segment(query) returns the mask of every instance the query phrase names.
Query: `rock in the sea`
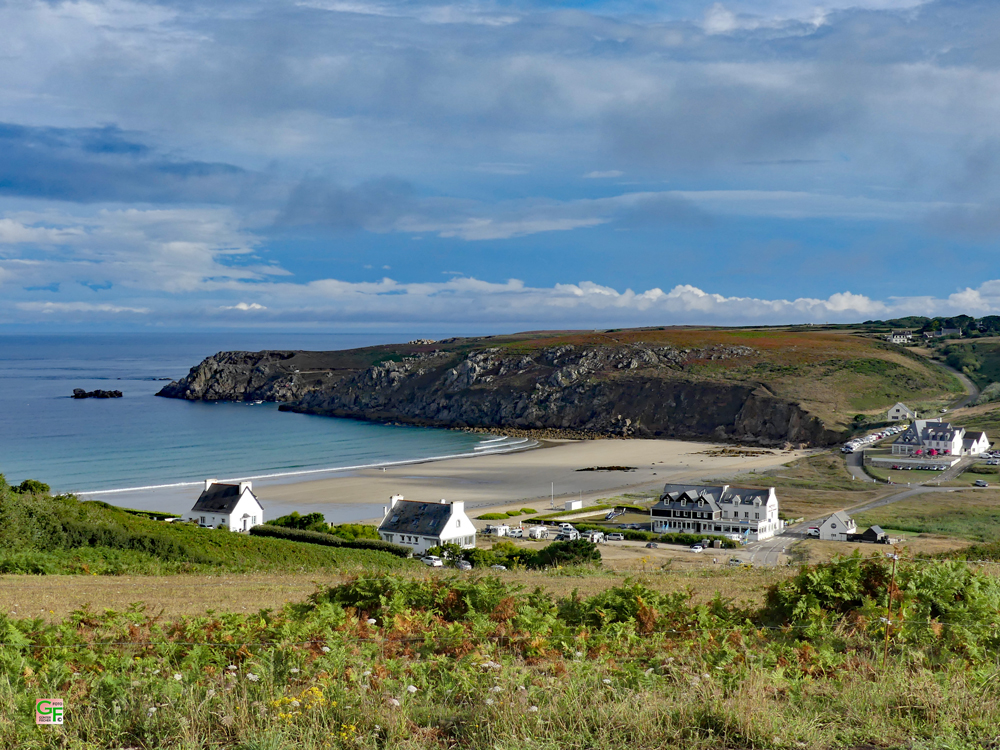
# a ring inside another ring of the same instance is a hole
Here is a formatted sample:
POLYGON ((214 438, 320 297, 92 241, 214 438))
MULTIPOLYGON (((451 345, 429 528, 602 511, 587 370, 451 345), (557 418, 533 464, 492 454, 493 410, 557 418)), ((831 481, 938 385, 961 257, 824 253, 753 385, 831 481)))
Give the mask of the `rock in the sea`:
POLYGON ((73 390, 73 395, 71 396, 75 399, 96 398, 123 398, 123 393, 118 390, 101 390, 87 391, 78 388, 73 390))

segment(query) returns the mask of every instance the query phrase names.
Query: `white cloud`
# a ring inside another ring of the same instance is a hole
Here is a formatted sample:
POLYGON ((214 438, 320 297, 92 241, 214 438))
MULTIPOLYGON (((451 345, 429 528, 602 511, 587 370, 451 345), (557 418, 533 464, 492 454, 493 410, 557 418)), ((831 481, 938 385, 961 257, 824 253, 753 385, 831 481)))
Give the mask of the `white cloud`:
POLYGON ((258 303, 253 303, 239 302, 238 304, 230 306, 219 306, 221 310, 257 311, 266 310, 269 308, 258 303))
POLYGON ((16 305, 17 309, 26 311, 39 312, 44 315, 52 315, 58 313, 106 313, 119 314, 123 313, 146 314, 151 312, 150 308, 138 307, 130 307, 104 303, 66 302, 23 302, 16 305))
POLYGON ((595 179, 614 178, 621 177, 624 173, 618 170, 608 170, 606 171, 592 171, 584 175, 584 179, 595 179))

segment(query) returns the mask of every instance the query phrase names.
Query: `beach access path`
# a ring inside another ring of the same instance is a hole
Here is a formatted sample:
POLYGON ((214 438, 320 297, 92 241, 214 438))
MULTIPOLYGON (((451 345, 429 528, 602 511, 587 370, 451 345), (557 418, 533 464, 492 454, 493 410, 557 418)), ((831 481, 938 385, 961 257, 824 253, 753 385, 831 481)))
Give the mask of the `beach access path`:
MULTIPOLYGON (((254 487, 270 517, 295 510, 301 513, 324 512, 329 520, 336 519, 338 509, 351 505, 387 505, 392 494, 402 494, 406 499, 436 502, 442 499, 465 501, 467 509, 478 510, 493 506, 522 505, 539 509, 549 507, 554 485, 555 505, 561 510, 568 499, 594 500, 627 492, 651 490, 669 482, 700 482, 773 468, 806 455, 808 451, 767 450, 763 455, 746 455, 759 449, 736 450, 730 445, 670 440, 604 439, 544 441, 539 448, 525 451, 352 471, 348 475, 254 487), (634 471, 579 471, 583 469, 612 466, 636 467, 634 471)), ((380 514, 365 521, 370 522, 382 520, 380 514)))

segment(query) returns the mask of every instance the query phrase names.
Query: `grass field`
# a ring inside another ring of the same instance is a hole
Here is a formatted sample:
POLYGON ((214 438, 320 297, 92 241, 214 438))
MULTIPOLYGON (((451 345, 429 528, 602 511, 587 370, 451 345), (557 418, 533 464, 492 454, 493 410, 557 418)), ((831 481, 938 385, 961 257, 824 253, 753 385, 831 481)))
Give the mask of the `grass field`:
POLYGON ((872 466, 866 466, 865 471, 871 475, 884 481, 889 481, 898 485, 917 484, 931 482, 937 482, 941 477, 944 472, 921 470, 917 469, 913 470, 896 470, 888 469, 872 466))
POLYGON ((832 451, 824 451, 796 460, 776 469, 758 474, 744 474, 734 478, 731 483, 735 485, 758 486, 773 486, 777 488, 798 488, 812 490, 836 490, 852 492, 865 492, 870 490, 864 483, 854 480, 847 468, 843 454, 832 451))
POLYGON ((986 490, 973 490, 948 493, 929 493, 856 515, 855 520, 860 528, 876 524, 888 531, 895 530, 937 535, 971 541, 984 542, 1000 540, 1000 491, 992 489, 986 490))

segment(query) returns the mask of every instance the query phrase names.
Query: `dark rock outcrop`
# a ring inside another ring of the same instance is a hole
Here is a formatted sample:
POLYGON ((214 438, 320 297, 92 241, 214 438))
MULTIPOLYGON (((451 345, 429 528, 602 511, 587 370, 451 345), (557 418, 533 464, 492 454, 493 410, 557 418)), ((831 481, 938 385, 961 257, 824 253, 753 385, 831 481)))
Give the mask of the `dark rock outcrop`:
POLYGON ((116 390, 101 390, 87 391, 78 388, 73 390, 72 398, 76 399, 97 398, 101 399, 110 398, 123 398, 123 392, 116 390))
POLYGON ((491 347, 462 351, 426 351, 388 358, 363 367, 320 366, 320 352, 225 352, 208 358, 181 380, 167 386, 157 395, 198 400, 262 400, 283 402, 282 410, 371 420, 463 428, 502 428, 524 430, 563 430, 607 436, 705 438, 771 445, 792 444, 827 445, 839 437, 798 405, 774 396, 759 384, 692 377, 686 370, 687 363, 745 357, 757 352, 745 346, 721 346, 695 350, 633 343, 619 346, 567 345, 527 349, 491 347))

